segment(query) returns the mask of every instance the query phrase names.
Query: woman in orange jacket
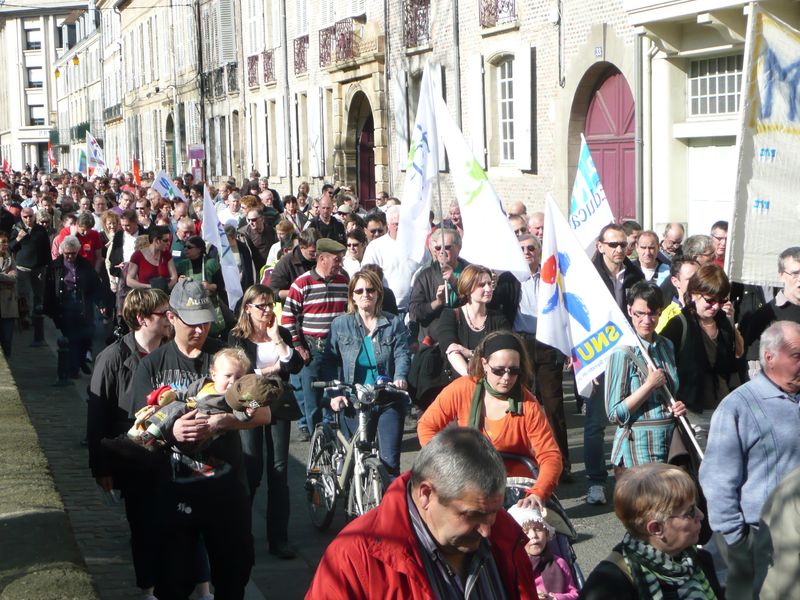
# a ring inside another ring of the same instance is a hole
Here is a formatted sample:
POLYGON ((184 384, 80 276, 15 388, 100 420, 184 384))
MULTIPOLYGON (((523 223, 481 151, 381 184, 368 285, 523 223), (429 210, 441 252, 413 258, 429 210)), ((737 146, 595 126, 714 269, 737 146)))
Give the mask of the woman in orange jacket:
MULTIPOLYGON (((454 381, 441 392, 419 420, 417 431, 421 445, 425 446, 436 433, 455 420, 462 426, 475 427, 490 439, 497 451, 530 457, 539 468, 537 481, 522 502, 522 506, 543 505, 555 489, 562 469, 561 455, 546 416, 528 386, 531 376, 531 368, 525 345, 517 335, 507 331, 498 331, 487 336, 477 347, 469 364, 468 374, 454 381)), ((507 470, 510 476, 531 476, 520 464, 507 463, 507 470)))

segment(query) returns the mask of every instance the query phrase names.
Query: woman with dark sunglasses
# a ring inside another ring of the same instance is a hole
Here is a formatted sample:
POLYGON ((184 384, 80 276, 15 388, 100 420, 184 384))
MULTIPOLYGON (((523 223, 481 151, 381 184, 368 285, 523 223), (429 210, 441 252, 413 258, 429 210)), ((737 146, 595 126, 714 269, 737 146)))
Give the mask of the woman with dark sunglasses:
MULTIPOLYGON (((381 279, 374 271, 361 270, 352 277, 348 291, 348 312, 335 318, 332 323, 330 334, 327 339, 325 354, 326 361, 340 368, 341 380, 346 383, 375 384, 380 379, 387 378, 399 389, 406 390, 410 359, 407 328, 399 317, 382 311, 384 291, 381 279)), ((404 422, 408 404, 407 397, 403 395, 391 404, 375 408, 371 420, 371 427, 377 427, 380 460, 393 478, 400 474, 400 454, 404 422)), ((331 398, 331 408, 337 412, 348 403, 344 396, 331 398)), ((347 424, 355 429, 354 421, 347 424)))
MULTIPOLYGON (((461 426, 475 427, 490 439, 497 451, 530 457, 539 469, 538 478, 521 503, 528 508, 538 504, 540 509, 556 488, 562 469, 561 454, 545 414, 529 388, 532 370, 524 343, 519 336, 508 331, 500 331, 489 334, 477 345, 469 364, 468 374, 454 381, 441 392, 419 420, 417 429, 420 442, 423 447, 441 430, 455 420, 461 426)), ((507 472, 512 476, 531 477, 530 473, 520 463, 506 463, 507 472)))

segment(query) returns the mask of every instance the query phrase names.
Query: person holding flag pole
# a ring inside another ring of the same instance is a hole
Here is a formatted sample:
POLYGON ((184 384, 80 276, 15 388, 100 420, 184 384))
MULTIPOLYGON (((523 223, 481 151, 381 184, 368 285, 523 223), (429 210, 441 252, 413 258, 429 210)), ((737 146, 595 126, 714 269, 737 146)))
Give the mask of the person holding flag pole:
MULTIPOLYGON (((571 358, 578 391, 585 395, 592 387, 594 382, 606 372, 607 362, 613 351, 624 346, 638 348, 648 369, 656 370, 656 366, 639 337, 634 331, 612 295, 598 292, 606 287, 575 235, 552 198, 548 196, 546 203, 537 331, 539 341, 556 348, 571 358)), ((590 474, 590 495, 586 498, 600 504, 605 503, 604 483, 606 474, 604 463, 601 434, 599 448, 594 446, 584 448, 587 460, 600 461, 600 466, 593 465, 596 472, 590 474)), ((680 416, 681 437, 687 440, 697 457, 702 458, 702 451, 685 416, 680 416)), ((594 415, 602 428, 602 408, 600 415, 594 415)), ((670 393, 667 400, 671 406, 675 401, 670 393)))

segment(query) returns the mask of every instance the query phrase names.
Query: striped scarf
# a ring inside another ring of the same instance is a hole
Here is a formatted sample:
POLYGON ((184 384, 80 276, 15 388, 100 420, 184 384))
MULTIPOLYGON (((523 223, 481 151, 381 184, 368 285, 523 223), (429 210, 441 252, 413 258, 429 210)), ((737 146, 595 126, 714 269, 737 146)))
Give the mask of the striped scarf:
POLYGON ((662 600, 664 596, 662 588, 665 585, 675 589, 680 600, 715 600, 716 596, 697 561, 697 553, 693 546, 674 558, 646 543, 636 539, 627 532, 622 541, 623 556, 630 570, 640 598, 646 598, 654 600, 662 600))

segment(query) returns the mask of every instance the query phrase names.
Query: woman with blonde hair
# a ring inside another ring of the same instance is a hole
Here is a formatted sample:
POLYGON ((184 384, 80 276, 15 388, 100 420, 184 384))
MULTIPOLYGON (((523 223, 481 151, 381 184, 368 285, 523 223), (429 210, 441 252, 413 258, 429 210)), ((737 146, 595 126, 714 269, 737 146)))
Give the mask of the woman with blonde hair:
POLYGON ((457 308, 445 309, 442 313, 438 326, 438 342, 452 370, 459 376, 467 375, 469 361, 477 344, 488 334, 500 330, 510 330, 511 326, 501 312, 486 308, 492 299, 496 281, 491 269, 475 264, 465 267, 458 279, 457 292, 461 306, 457 308))
MULTIPOLYGON (((347 314, 336 317, 333 321, 326 345, 325 361, 340 368, 342 381, 346 383, 374 384, 385 378, 393 382, 398 389, 406 390, 410 359, 407 330, 401 318, 381 311, 384 293, 380 277, 373 271, 362 270, 354 274, 349 284, 347 314)), ((377 427, 380 458, 390 475, 397 476, 400 471, 400 449, 406 412, 408 404, 406 396, 402 396, 390 404, 374 408, 371 417, 371 427, 377 427)), ((331 399, 331 408, 337 411, 348 404, 344 395, 331 399)))
POLYGON ((617 481, 614 496, 615 513, 627 531, 621 543, 615 547, 607 559, 599 563, 586 581, 580 597, 589 600, 659 600, 666 598, 715 600, 722 597, 711 557, 708 553, 696 547, 704 514, 697 506, 697 489, 691 477, 680 468, 662 463, 650 463, 633 467, 625 471, 617 481))
MULTIPOLYGON (((263 446, 266 442, 266 470, 268 484, 266 526, 270 553, 285 559, 295 558, 296 553, 288 543, 288 522, 290 509, 288 481, 288 460, 290 429, 290 420, 283 418, 280 412, 273 408, 273 417, 269 425, 240 431, 245 468, 253 500, 265 470, 263 446)), ((279 325, 274 310, 274 295, 271 289, 257 283, 246 290, 242 299, 240 316, 229 337, 229 344, 242 348, 250 360, 254 373, 261 376, 280 377, 284 384, 285 394, 292 394, 288 380, 290 374, 299 372, 303 365, 302 357, 293 350, 290 333, 279 325)))

